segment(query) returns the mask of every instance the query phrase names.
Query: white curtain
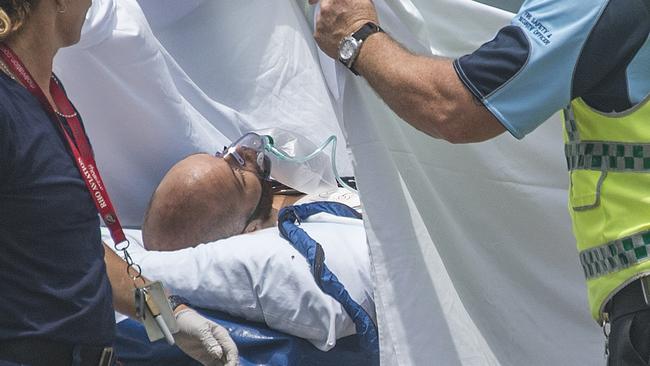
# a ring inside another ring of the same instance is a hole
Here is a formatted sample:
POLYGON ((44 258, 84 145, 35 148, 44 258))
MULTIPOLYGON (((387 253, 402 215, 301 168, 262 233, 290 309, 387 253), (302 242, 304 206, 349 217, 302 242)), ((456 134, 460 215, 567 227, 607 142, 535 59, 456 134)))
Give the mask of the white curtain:
MULTIPOLYGON (((186 155, 197 152, 216 152, 247 131, 278 127, 296 132, 319 144, 332 134, 344 141, 320 67, 307 22, 293 1, 171 1, 145 0, 141 2, 147 17, 136 0, 94 0, 83 29, 81 43, 58 52, 55 61, 55 71, 63 81, 67 92, 81 113, 107 187, 123 224, 130 227, 139 227, 149 199, 159 181, 171 166, 186 155)), ((336 156, 341 175, 352 175, 350 160, 343 147, 336 156)))
MULTIPOLYGON (((397 118, 377 97, 363 80, 336 66, 336 72, 328 78, 335 81, 341 98, 344 129, 347 133, 366 214, 367 229, 375 273, 383 365, 604 365, 602 334, 589 315, 583 276, 580 270, 566 207, 567 180, 559 117, 555 116, 522 142, 507 134, 489 142, 462 146, 456 146, 429 138, 397 118)), ((513 15, 469 0, 376 0, 381 23, 394 37, 415 52, 452 57, 470 52, 493 37, 498 28, 508 23, 513 15)))

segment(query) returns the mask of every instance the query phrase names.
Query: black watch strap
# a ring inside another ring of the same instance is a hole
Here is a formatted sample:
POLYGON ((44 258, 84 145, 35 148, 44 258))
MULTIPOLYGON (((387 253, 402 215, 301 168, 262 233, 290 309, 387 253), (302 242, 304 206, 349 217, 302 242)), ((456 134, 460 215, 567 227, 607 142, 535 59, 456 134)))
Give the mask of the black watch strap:
MULTIPOLYGON (((359 41, 363 42, 371 35, 379 32, 383 32, 383 29, 379 25, 372 22, 367 22, 358 30, 352 34, 352 37, 359 41)), ((355 75, 359 75, 354 67, 354 63, 358 57, 358 53, 354 60, 352 60, 348 67, 355 75)), ((363 45, 361 44, 360 48, 363 45)))
POLYGON ((189 301, 185 298, 181 296, 177 295, 172 295, 168 297, 168 300, 172 311, 175 311, 178 306, 183 305, 190 306, 190 305, 189 301))
POLYGON ((383 32, 382 28, 378 25, 372 22, 366 22, 359 30, 352 34, 352 38, 353 37, 358 40, 364 40, 370 35, 379 32, 383 32))

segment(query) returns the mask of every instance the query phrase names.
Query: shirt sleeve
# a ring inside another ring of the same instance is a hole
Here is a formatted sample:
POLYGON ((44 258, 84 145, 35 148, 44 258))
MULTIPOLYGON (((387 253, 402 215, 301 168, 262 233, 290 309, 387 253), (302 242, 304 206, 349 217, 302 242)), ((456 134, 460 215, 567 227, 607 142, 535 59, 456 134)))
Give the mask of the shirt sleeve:
POLYGON ((591 32, 609 1, 605 0, 530 0, 525 2, 519 12, 513 19, 510 25, 501 29, 493 40, 483 45, 477 50, 454 61, 454 67, 461 80, 466 86, 505 127, 516 138, 522 138, 546 120, 554 113, 567 105, 572 98, 572 86, 573 74, 582 49, 591 32))

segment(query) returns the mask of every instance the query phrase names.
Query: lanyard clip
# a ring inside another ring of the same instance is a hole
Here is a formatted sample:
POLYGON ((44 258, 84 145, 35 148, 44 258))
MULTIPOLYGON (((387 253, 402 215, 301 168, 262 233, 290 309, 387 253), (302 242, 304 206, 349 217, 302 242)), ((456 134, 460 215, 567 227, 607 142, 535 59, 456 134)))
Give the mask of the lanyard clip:
POLYGON ((646 305, 650 306, 650 276, 645 276, 640 278, 640 281, 642 289, 643 297, 646 304, 646 305))
POLYGON ((611 326, 609 318, 609 314, 605 312, 602 316, 603 322, 602 320, 602 325, 603 333, 605 337, 604 347, 604 358, 608 360, 609 354, 609 336, 611 332, 611 326))

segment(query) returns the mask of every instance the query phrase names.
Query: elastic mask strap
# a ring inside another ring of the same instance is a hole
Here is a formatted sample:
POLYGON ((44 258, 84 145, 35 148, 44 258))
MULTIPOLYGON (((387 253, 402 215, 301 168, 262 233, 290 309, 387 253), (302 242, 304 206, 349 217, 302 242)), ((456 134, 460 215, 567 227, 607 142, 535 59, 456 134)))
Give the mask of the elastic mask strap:
POLYGON ((236 146, 232 146, 228 148, 227 152, 224 156, 232 155, 237 161, 240 166, 244 166, 245 165, 245 161, 241 155, 236 151, 236 146))

